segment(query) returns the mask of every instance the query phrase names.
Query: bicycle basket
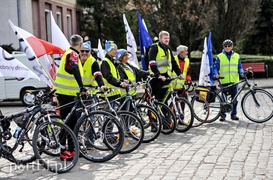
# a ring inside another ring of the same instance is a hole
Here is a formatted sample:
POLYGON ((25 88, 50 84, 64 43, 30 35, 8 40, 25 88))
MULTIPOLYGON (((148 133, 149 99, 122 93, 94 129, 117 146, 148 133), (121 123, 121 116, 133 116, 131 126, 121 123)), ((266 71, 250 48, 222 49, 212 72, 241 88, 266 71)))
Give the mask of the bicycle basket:
MULTIPOLYGON (((195 92, 208 101, 209 99, 209 91, 210 91, 209 87, 202 86, 198 86, 197 88, 196 86, 195 92)), ((202 102, 202 99, 200 98, 197 99, 199 100, 197 101, 202 102)))
MULTIPOLYGON (((215 95, 214 95, 210 92, 214 91, 213 92, 217 89, 216 86, 198 86, 195 90, 197 94, 198 94, 208 101, 208 103, 216 102, 215 101, 215 95)), ((202 101, 200 98, 199 101, 202 101)))

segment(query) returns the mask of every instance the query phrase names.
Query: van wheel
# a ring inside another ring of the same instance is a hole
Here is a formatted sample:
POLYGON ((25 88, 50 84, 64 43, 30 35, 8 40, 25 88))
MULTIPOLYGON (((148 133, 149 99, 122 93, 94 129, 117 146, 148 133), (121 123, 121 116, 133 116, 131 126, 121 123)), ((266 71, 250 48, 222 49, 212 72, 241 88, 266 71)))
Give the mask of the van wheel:
POLYGON ((28 106, 34 103, 35 97, 35 95, 29 92, 25 91, 23 91, 20 98, 23 104, 24 105, 28 106))

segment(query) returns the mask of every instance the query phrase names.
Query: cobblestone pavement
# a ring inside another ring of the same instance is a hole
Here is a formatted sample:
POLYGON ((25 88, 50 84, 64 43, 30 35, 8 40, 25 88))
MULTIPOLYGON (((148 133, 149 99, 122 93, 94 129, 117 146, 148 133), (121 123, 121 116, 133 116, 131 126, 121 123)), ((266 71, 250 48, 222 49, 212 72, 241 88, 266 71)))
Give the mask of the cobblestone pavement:
MULTIPOLYGON (((80 157, 78 164, 69 172, 64 174, 55 174, 43 169, 37 169, 38 167, 34 165, 16 167, 6 160, 1 159, 0 164, 0 179, 45 179, 49 180, 62 179, 97 179, 122 179, 126 180, 131 179, 137 179, 141 180, 146 179, 153 180, 164 179, 168 180, 177 179, 194 179, 198 180, 202 179, 217 180, 226 179, 236 180, 244 179, 248 180, 253 179, 273 179, 273 159, 272 136, 272 129, 273 125, 272 120, 262 124, 254 123, 248 120, 243 114, 238 105, 238 111, 239 121, 233 121, 229 119, 224 122, 216 121, 197 128, 192 128, 186 133, 175 133, 168 135, 161 134, 157 140, 151 143, 143 144, 133 153, 120 155, 109 161, 104 163, 92 163, 80 157)), ((273 89, 268 89, 273 95, 273 89)))

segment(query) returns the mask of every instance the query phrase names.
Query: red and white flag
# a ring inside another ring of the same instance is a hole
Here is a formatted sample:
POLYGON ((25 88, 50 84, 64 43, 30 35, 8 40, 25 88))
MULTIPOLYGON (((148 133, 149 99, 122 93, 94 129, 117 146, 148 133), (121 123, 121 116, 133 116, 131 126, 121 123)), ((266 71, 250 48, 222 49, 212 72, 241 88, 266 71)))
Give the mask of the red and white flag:
POLYGON ((46 54, 63 53, 64 51, 60 48, 49 43, 43 40, 37 38, 30 33, 16 26, 9 20, 10 25, 18 39, 23 49, 32 65, 33 70, 36 75, 44 82, 50 87, 53 87, 53 81, 51 78, 49 74, 44 68, 39 61, 38 57, 40 57, 46 54))

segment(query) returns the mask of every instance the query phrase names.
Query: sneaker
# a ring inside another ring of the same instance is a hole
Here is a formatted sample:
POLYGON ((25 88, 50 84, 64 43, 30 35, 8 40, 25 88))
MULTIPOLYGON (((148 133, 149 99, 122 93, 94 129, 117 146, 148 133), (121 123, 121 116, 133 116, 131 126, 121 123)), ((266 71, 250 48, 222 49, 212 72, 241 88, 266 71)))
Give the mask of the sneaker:
POLYGON ((74 157, 76 153, 74 149, 72 152, 71 150, 71 156, 74 157))
POLYGON ((234 120, 238 120, 240 119, 236 116, 231 116, 231 119, 234 120))
POLYGON ((69 161, 73 159, 73 157, 74 156, 75 156, 75 152, 74 151, 74 155, 70 152, 66 150, 64 151, 60 154, 60 158, 61 160, 65 160, 69 161))
POLYGON ((220 120, 222 122, 226 120, 225 117, 221 117, 220 120))

